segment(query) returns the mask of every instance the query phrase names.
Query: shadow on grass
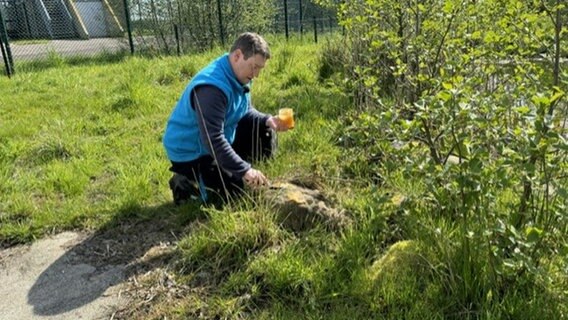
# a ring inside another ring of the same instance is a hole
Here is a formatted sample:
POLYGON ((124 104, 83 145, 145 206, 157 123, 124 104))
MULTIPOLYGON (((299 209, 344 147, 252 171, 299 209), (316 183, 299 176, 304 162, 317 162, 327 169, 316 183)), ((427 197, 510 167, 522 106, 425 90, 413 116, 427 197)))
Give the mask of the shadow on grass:
POLYGON ((118 51, 116 52, 104 52, 88 56, 73 56, 65 57, 56 53, 49 53, 46 57, 28 61, 18 62, 15 67, 16 73, 22 73, 39 72, 63 66, 78 66, 99 65, 103 65, 120 63, 130 55, 127 51, 118 51))
POLYGON ((172 256, 172 250, 146 257, 152 249, 168 247, 175 242, 188 224, 206 216, 197 204, 190 204, 177 208, 170 203, 154 207, 130 206, 122 209, 116 214, 115 218, 98 231, 88 236, 68 250, 41 273, 28 293, 28 304, 33 306, 34 314, 42 316, 51 316, 60 315, 86 305, 101 297, 108 288, 122 282, 131 276, 144 273, 165 264, 172 256))

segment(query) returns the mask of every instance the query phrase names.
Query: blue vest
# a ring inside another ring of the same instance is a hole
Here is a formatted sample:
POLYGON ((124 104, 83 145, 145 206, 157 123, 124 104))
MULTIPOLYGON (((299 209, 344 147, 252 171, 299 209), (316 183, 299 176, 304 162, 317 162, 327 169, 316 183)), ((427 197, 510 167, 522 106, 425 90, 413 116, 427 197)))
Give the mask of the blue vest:
MULTIPOLYGON (((249 101, 249 92, 245 93, 243 86, 237 79, 231 67, 228 54, 224 54, 197 73, 185 89, 177 103, 168 121, 163 139, 163 144, 170 160, 176 162, 185 162, 195 160, 202 156, 209 154, 208 148, 202 142, 197 121, 199 121, 198 106, 192 106, 191 93, 196 86, 205 85, 212 85, 220 89, 225 95, 227 99, 227 105, 224 123, 224 135, 230 145, 234 141, 237 124, 248 111, 249 101)), ((201 108, 207 107, 201 104, 201 108)), ((207 137, 203 140, 208 141, 207 137)))

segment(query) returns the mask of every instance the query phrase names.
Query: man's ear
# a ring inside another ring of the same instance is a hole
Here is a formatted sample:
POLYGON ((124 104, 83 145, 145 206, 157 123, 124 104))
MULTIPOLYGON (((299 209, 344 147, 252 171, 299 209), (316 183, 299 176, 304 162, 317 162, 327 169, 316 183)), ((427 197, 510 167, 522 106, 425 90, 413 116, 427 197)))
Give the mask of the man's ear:
POLYGON ((236 62, 243 55, 241 49, 236 49, 233 53, 234 62, 236 62))

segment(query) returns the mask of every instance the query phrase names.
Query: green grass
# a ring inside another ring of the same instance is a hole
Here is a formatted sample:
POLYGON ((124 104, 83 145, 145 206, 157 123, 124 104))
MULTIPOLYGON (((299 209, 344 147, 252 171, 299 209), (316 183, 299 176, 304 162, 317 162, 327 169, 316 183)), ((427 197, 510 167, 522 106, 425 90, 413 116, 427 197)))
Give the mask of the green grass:
POLYGON ((52 40, 40 39, 23 39, 21 40, 16 40, 10 41, 10 44, 13 45, 20 45, 39 44, 46 44, 50 42, 52 40))
MULTIPOLYGON (((0 243, 4 247, 27 242, 64 230, 102 230, 129 221, 172 217, 185 232, 179 243, 171 266, 177 282, 190 288, 174 298, 159 294, 151 305, 132 309, 129 318, 138 319, 445 319, 537 319, 539 314, 548 319, 563 319, 568 315, 565 301, 568 285, 563 259, 551 259, 550 270, 555 275, 553 283, 547 278, 510 284, 507 293, 495 293, 483 282, 475 282, 484 294, 484 302, 474 308, 453 291, 460 283, 461 262, 459 224, 435 214, 440 206, 423 197, 427 190, 420 176, 407 177, 395 167, 384 169, 381 184, 373 184, 365 174, 373 170, 346 168, 352 164, 364 165, 364 161, 351 159, 358 151, 346 151, 337 143, 338 132, 345 128, 345 113, 353 108, 346 91, 334 85, 341 77, 333 69, 342 70, 329 52, 339 52, 340 45, 322 40, 319 45, 275 38, 271 40, 273 57, 252 88, 253 102, 260 111, 274 113, 281 107, 294 107, 297 128, 279 135, 279 149, 275 158, 258 166, 273 182, 296 178, 313 182, 354 220, 353 225, 333 234, 319 227, 297 234, 280 226, 271 206, 258 193, 220 208, 192 204, 173 208, 167 182, 170 177, 169 166, 161 142, 164 126, 174 103, 192 75, 223 50, 219 49, 199 55, 161 58, 127 57, 77 63, 51 56, 46 68, 39 65, 24 68, 11 79, 0 78, 0 243), (407 253, 398 249, 402 240, 414 240, 419 244, 407 253), (397 252, 403 256, 384 260, 397 252)), ((486 267, 482 260, 473 266, 480 279, 486 276, 486 267)), ((497 201, 497 210, 506 207, 509 195, 505 194, 497 201)), ((353 136, 366 133, 364 129, 351 131, 353 136)), ((360 153, 371 145, 361 142, 360 153)))

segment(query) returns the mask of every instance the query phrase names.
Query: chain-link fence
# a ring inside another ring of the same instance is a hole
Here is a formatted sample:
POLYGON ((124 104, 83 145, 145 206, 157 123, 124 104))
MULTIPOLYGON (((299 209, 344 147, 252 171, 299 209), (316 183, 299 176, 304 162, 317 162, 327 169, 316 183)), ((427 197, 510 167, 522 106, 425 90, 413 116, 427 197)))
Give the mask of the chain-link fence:
POLYGON ((14 71, 14 61, 21 61, 42 59, 54 53, 64 56, 77 55, 91 55, 102 52, 113 52, 123 50, 128 44, 124 37, 125 31, 125 6, 120 2, 115 3, 103 0, 0 0, 0 29, 2 44, 2 52, 7 72, 14 71))
POLYGON ((218 45, 224 46, 240 33, 246 31, 254 31, 263 34, 283 34, 287 37, 297 35, 317 41, 319 34, 337 30, 338 26, 333 12, 318 6, 307 0, 100 0, 0 0, 0 48, 6 72, 9 76, 16 70, 19 62, 35 61, 55 56, 67 57, 74 56, 91 56, 103 53, 181 54, 205 50, 218 45))

